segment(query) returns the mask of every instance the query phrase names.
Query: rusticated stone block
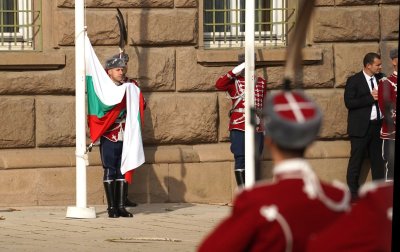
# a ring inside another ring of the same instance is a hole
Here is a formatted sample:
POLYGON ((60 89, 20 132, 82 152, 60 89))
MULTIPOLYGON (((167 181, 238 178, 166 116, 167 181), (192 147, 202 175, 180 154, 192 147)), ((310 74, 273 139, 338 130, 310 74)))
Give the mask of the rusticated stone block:
MULTIPOLYGON (((142 91, 175 91, 175 48, 157 48, 127 47, 126 52, 129 56, 129 60, 127 68, 127 76, 137 81, 142 91)), ((105 47, 95 46, 94 50, 101 64, 104 66, 106 60, 119 53, 118 47, 105 47)))
POLYGON ((37 188, 37 183, 39 180, 39 175, 37 170, 33 169, 27 169, 25 170, 0 170, 0 206, 34 206, 38 205, 37 188))
POLYGON ((361 7, 357 6, 358 7, 320 7, 315 9, 315 16, 313 25, 314 29, 314 42, 340 41, 363 41, 378 40, 380 36, 379 25, 379 8, 376 6, 361 7), (374 24, 368 26, 364 24, 374 24))
POLYGON ((129 190, 128 197, 132 199, 136 202, 143 203, 162 203, 169 202, 169 181, 170 177, 168 169, 168 164, 146 164, 134 170, 133 181, 128 188, 129 190))
POLYGON ((145 113, 145 124, 143 138, 145 143, 179 144, 180 143, 204 143, 217 141, 217 95, 209 93, 197 94, 181 94, 153 93, 146 97, 147 103, 147 107, 145 113))
POLYGON ((230 143, 219 143, 217 144, 209 144, 197 145, 193 146, 194 152, 195 150, 198 154, 199 158, 199 162, 212 162, 229 161, 233 161, 233 155, 230 151, 230 143))
MULTIPOLYGON (((86 12, 86 24, 88 28, 87 31, 89 37, 92 45, 117 45, 119 41, 119 30, 117 20, 115 16, 115 10, 110 11, 88 10, 86 12)), ((75 38, 74 17, 74 11, 70 10, 66 10, 57 12, 58 20, 58 44, 62 46, 69 46, 74 45, 75 38)))
MULTIPOLYGON (((35 184, 37 191, 38 205, 44 206, 47 205, 61 205, 69 204, 74 205, 76 201, 76 168, 49 168, 47 169, 38 169, 38 179, 35 184)), ((103 175, 103 171, 102 167, 87 167, 87 182, 86 186, 87 190, 87 202, 90 204, 105 204, 104 197, 104 192, 102 180, 103 175)))
POLYGON ((67 75, 67 70, 63 70, 45 71, 29 71, 7 72, 2 72, 2 77, 0 81, 0 94, 56 94, 54 93, 63 94, 73 94, 75 88, 75 84, 74 75, 67 75))
POLYGON ((219 131, 218 129, 219 135, 219 141, 229 141, 229 121, 230 119, 228 114, 230 110, 232 105, 232 101, 229 97, 225 92, 219 92, 218 94, 219 120, 219 131))
POLYGON ((232 201, 232 187, 237 185, 232 184, 232 176, 233 174, 231 164, 230 162, 217 162, 213 163, 169 164, 169 175, 168 180, 169 196, 170 202, 185 202, 208 203, 212 202, 217 203, 228 203, 232 201))
POLYGON ((34 147, 35 143, 34 126, 35 118, 35 114, 34 99, 31 97, 2 97, 0 100, 0 116, 1 120, 0 127, 0 148, 34 147))
POLYGON ((355 44, 334 44, 335 72, 335 78, 336 76, 335 85, 337 87, 343 87, 350 76, 362 70, 363 66, 363 59, 365 55, 369 52, 378 52, 380 46, 376 43, 363 43, 355 44))
MULTIPOLYGON (((335 181, 341 182, 346 187, 346 177, 348 162, 348 158, 334 158, 332 159, 312 159, 308 160, 310 163, 313 169, 319 178, 324 181, 331 182, 335 181)), ((359 181, 360 185, 368 181, 371 181, 371 176, 369 171, 370 165, 368 161, 364 160, 360 173, 360 177, 359 181)))
POLYGON ((219 77, 227 72, 233 68, 232 66, 228 67, 205 67, 197 63, 196 49, 192 47, 188 47, 184 48, 179 48, 179 50, 176 50, 176 89, 179 91, 204 91, 215 90, 215 83, 219 77))
POLYGON ((316 0, 315 2, 315 6, 333 6, 335 4, 334 0, 316 0))
POLYGON ((129 54, 130 58, 128 65, 128 76, 129 76, 138 80, 142 91, 175 91, 175 48, 138 48, 128 48, 127 53, 129 54))
POLYGON ((330 141, 315 141, 308 147, 306 151, 305 156, 307 159, 325 159, 330 158, 328 159, 339 158, 349 158, 350 152, 350 142, 345 140, 334 140, 330 141))
POLYGON ((335 0, 335 4, 338 5, 370 5, 379 4, 381 0, 335 0))
POLYGON ((199 156, 197 152, 196 152, 191 145, 172 145, 167 146, 147 147, 145 149, 146 164, 168 163, 187 163, 200 162, 199 156))
POLYGON ((128 23, 129 31, 128 29, 129 43, 135 45, 166 45, 193 44, 197 42, 197 9, 182 9, 170 9, 166 10, 158 9, 151 9, 133 10, 129 12, 128 23))
POLYGON ((36 127, 37 145, 41 147, 56 146, 73 146, 75 143, 75 102, 74 97, 47 96, 45 97, 38 97, 36 100, 36 127))
MULTIPOLYGON (((168 7, 172 8, 174 4, 174 0, 85 0, 85 6, 89 8, 114 8, 118 7, 123 8, 146 8, 150 7, 157 8, 168 7)), ((74 7, 75 0, 57 0, 57 7, 61 7, 69 8, 74 7)))
MULTIPOLYGON (((303 88, 326 88, 333 87, 334 83, 333 60, 333 50, 332 45, 328 44, 324 45, 316 45, 311 48, 317 48, 322 50, 322 60, 308 64, 303 66, 303 88)), ((267 90, 277 89, 281 89, 283 87, 283 83, 285 68, 281 66, 272 66, 257 70, 259 76, 261 76, 267 79, 267 90)))
POLYGON ((319 134, 319 138, 344 138, 347 134, 347 110, 344 104, 343 95, 344 89, 321 89, 319 90, 307 90, 307 94, 311 96, 320 107, 323 114, 323 120, 321 130, 319 134))
POLYGON ((318 45, 314 47, 321 48, 323 53, 323 60, 314 64, 303 66, 303 82, 304 88, 326 88, 333 87, 334 83, 333 50, 332 45, 318 45))
POLYGON ((398 40, 399 36, 399 21, 400 5, 394 5, 392 6, 382 6, 381 11, 381 23, 380 21, 381 37, 384 41, 385 40, 391 39, 398 40))
POLYGON ((175 0, 175 7, 180 8, 184 8, 197 7, 197 2, 199 1, 195 0, 175 0))
POLYGON ((400 2, 400 0, 381 0, 381 3, 395 3, 399 4, 400 2))
MULTIPOLYGON (((44 169, 28 169, 6 170, 0 170, 0 206, 9 206, 64 205, 69 204, 74 205, 76 197, 75 187, 76 189, 75 168, 46 168, 44 169)), ((87 167, 87 198, 89 204, 104 204, 102 177, 103 172, 101 167, 87 167)))
POLYGON ((267 83, 267 90, 280 89, 283 87, 283 79, 285 68, 282 66, 272 66, 267 68, 259 69, 257 71, 259 76, 263 76, 267 75, 268 76, 267 83), (266 74, 262 75, 259 73, 262 72, 266 74))

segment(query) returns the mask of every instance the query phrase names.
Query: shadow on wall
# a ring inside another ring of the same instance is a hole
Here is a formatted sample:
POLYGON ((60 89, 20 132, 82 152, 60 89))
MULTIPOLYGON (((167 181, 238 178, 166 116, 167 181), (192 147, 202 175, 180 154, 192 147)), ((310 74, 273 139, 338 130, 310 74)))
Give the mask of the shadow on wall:
MULTIPOLYGON (((184 164, 184 155, 180 148, 180 175, 172 176, 170 175, 179 169, 171 169, 176 164, 160 163, 155 163, 156 158, 157 146, 152 147, 145 144, 146 148, 146 163, 137 169, 134 174, 132 184, 129 188, 129 198, 134 201, 140 203, 156 203, 179 202, 185 202, 186 186, 183 180, 186 175, 186 168, 184 164)), ((149 11, 141 11, 135 19, 140 20, 138 27, 140 27, 139 36, 141 41, 135 41, 130 37, 130 43, 133 47, 136 57, 131 57, 137 59, 138 75, 136 78, 143 90, 149 90, 148 86, 152 80, 148 78, 153 69, 148 69, 149 65, 149 50, 139 50, 138 46, 142 41, 148 41, 146 30, 148 29, 149 11)), ((152 108, 148 105, 145 112, 145 124, 142 132, 142 136, 147 139, 155 139, 154 128, 152 117, 152 108)), ((146 96, 146 102, 149 104, 151 97, 151 91, 146 96)), ((174 207, 168 211, 179 209, 179 205, 174 207)), ((187 207, 191 205, 186 204, 181 207, 187 207)), ((165 209, 158 209, 162 212, 165 212, 165 209)))

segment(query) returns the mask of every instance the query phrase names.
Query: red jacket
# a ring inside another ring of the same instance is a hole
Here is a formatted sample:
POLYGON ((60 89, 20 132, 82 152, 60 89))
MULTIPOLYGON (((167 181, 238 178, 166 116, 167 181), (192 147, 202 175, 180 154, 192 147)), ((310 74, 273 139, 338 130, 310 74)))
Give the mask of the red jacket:
POLYGON ((274 168, 275 181, 256 185, 253 189, 243 191, 236 198, 232 212, 203 242, 199 248, 198 252, 211 252, 216 251, 221 252, 258 251, 262 252, 287 251, 299 252, 304 251, 309 237, 325 228, 332 223, 348 209, 348 202, 350 197, 345 186, 341 189, 318 181, 315 174, 311 171, 312 179, 300 169, 275 174, 276 168, 295 168, 309 165, 303 159, 296 160, 287 161, 274 168), (327 206, 327 201, 342 208, 334 209, 327 206), (327 198, 316 196, 312 191, 318 188, 317 192, 327 198))
MULTIPOLYGON (((121 141, 123 140, 122 136, 125 129, 125 124, 126 110, 124 110, 119 116, 113 124, 107 129, 102 136, 113 142, 121 141)), ((132 83, 139 87, 139 84, 135 80, 125 77, 125 79, 121 82, 126 83, 132 83)), ((141 111, 145 109, 146 107, 146 102, 143 96, 141 94, 141 99, 140 103, 141 111)), ((126 103, 125 98, 122 102, 126 103)), ((143 119, 142 117, 142 128, 143 126, 143 119)), ((141 113, 141 116, 143 116, 143 113, 141 113)))
POLYGON ((387 252, 391 251, 392 224, 393 190, 393 183, 382 183, 378 184, 373 182, 361 188, 361 197, 349 213, 344 215, 330 227, 320 233, 310 240, 307 252, 318 252, 322 251, 327 252, 373 252, 371 251, 387 252))
MULTIPOLYGON (((225 91, 226 90, 232 101, 232 106, 230 115, 230 119, 229 130, 238 130, 245 131, 245 119, 244 114, 245 104, 244 100, 245 92, 245 80, 243 76, 239 75, 237 76, 230 71, 228 73, 221 76, 217 81, 215 85, 217 89, 225 91)), ((254 89, 255 93, 255 109, 259 112, 257 117, 259 121, 255 131, 259 132, 263 132, 263 127, 261 121, 261 112, 263 108, 263 104, 266 93, 266 81, 262 78, 258 76, 257 81, 254 89)))
POLYGON ((379 81, 378 90, 378 103, 380 109, 384 115, 384 117, 380 134, 382 139, 386 139, 395 140, 396 126, 396 112, 397 90, 397 72, 395 72, 387 78, 383 78, 379 81))

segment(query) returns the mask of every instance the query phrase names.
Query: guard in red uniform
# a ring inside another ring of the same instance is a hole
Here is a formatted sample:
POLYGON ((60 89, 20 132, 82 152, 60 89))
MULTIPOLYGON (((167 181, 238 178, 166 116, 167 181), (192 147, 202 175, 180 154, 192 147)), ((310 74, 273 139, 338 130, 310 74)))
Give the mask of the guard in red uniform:
POLYGON ((320 128, 322 115, 317 106, 300 92, 282 91, 272 96, 269 96, 264 107, 265 123, 265 141, 270 151, 274 165, 272 181, 257 183, 252 189, 244 189, 235 199, 232 213, 203 241, 198 250, 202 252, 223 251, 233 252, 238 251, 280 251, 304 251, 310 236, 324 229, 349 209, 350 195, 345 185, 332 185, 319 181, 308 162, 303 158, 306 147, 316 138, 320 128))
POLYGON ((385 164, 386 171, 385 172, 385 179, 388 181, 393 180, 394 170, 395 141, 396 127, 396 112, 397 90, 397 78, 398 56, 398 50, 397 48, 390 51, 390 56, 394 70, 392 74, 388 78, 384 77, 379 81, 378 92, 378 101, 379 107, 382 112, 384 116, 381 129, 380 136, 383 141, 382 144, 382 153, 385 164))
MULTIPOLYGON (((132 201, 128 198, 128 184, 125 180, 124 185, 125 189, 126 188, 124 191, 125 193, 124 198, 125 196, 125 206, 130 207, 136 207, 138 204, 136 202, 132 201)), ((132 83, 139 87, 139 83, 133 79, 128 77, 126 74, 127 70, 127 67, 125 67, 123 69, 123 77, 120 83, 132 83)), ((112 57, 113 58, 115 58, 122 59, 125 64, 125 66, 127 66, 128 62, 129 62, 129 58, 128 54, 124 53, 120 53, 122 54, 117 54, 112 57)), ((142 99, 141 103, 143 104, 143 111, 146 107, 146 102, 143 96, 142 95, 142 99)), ((133 177, 134 171, 131 172, 132 179, 133 181, 133 177)))
MULTIPOLYGON (((127 217, 134 217, 131 213, 126 210, 125 206, 127 191, 127 183, 124 176, 121 172, 121 162, 125 124, 126 114, 126 110, 123 110, 116 120, 100 138, 100 152, 102 163, 104 170, 103 182, 105 190, 108 206, 108 214, 110 218, 127 217)), ((116 86, 117 85, 121 85, 124 77, 123 73, 126 66, 126 64, 124 60, 120 58, 112 58, 107 60, 105 66, 105 70, 116 86)))
MULTIPOLYGON (((238 61, 239 65, 234 68, 230 71, 219 78, 216 83, 216 88, 220 90, 227 91, 228 96, 232 101, 232 106, 229 113, 230 119, 229 127, 231 146, 231 151, 234 155, 235 163, 235 175, 238 186, 245 184, 245 143, 244 139, 245 123, 245 80, 244 73, 245 63, 244 54, 240 54, 238 57, 238 61)), ((266 94, 266 82, 263 78, 258 77, 254 87, 255 97, 255 105, 257 125, 256 130, 257 133, 255 139, 260 156, 263 150, 263 129, 261 121, 261 116, 264 98, 266 94)))
POLYGON ((390 182, 370 182, 361 187, 359 193, 359 199, 356 204, 352 207, 351 211, 340 218, 330 227, 310 239, 307 252, 318 252, 322 251, 327 252, 391 252, 392 225, 393 193, 393 184, 390 182))

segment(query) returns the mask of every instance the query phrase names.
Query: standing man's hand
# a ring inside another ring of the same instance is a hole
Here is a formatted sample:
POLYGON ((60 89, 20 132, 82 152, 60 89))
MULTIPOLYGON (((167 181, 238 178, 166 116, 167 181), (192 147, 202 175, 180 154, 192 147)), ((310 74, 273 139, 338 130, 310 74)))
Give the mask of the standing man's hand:
POLYGON ((243 63, 239 65, 234 68, 233 67, 232 73, 236 75, 238 75, 243 71, 245 67, 245 63, 243 61, 243 63))
POLYGON ((375 101, 379 100, 378 99, 378 90, 377 89, 373 89, 371 93, 371 94, 375 101))

